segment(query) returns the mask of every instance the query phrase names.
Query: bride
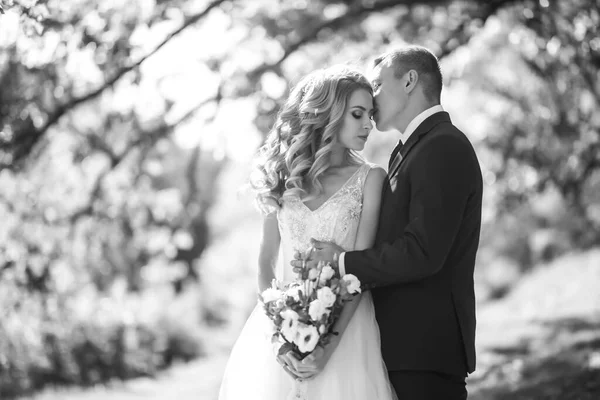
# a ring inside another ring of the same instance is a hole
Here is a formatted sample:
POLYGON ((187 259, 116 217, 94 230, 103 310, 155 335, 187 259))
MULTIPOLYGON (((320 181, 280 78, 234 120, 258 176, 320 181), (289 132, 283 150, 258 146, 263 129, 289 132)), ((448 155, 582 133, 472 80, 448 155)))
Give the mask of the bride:
MULTIPOLYGON (((362 74, 341 65, 310 73, 292 91, 264 145, 261 149, 256 174, 251 181, 261 208, 265 212, 259 260, 258 285, 261 292, 270 286, 274 278, 286 283, 295 279, 290 263, 296 251, 307 251, 311 238, 335 242, 346 250, 359 250, 371 247, 374 241, 379 213, 381 190, 386 175, 385 170, 365 162, 357 152, 363 149, 372 127, 373 101, 371 85, 362 74), (284 262, 276 263, 281 245, 284 262)), ((367 291, 347 303, 334 327, 334 331, 340 333, 324 348, 319 348, 316 371, 302 371, 302 363, 289 355, 277 356, 271 344, 272 324, 259 305, 254 309, 234 346, 226 368, 219 395, 220 400, 246 399, 267 400, 283 400, 291 393, 295 379, 304 383, 308 400, 364 399, 385 400, 394 398, 380 350, 379 332, 374 313, 371 293, 367 291)))

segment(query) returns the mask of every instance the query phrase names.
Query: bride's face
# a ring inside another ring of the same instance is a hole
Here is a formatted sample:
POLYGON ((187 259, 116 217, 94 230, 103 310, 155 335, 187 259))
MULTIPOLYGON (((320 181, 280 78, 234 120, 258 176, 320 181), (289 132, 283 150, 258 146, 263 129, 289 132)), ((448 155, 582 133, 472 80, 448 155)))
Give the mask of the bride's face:
POLYGON ((344 114, 344 118, 338 136, 337 140, 340 145, 345 148, 359 151, 363 150, 369 135, 373 127, 372 120, 373 108, 373 97, 366 89, 357 89, 349 97, 344 114))

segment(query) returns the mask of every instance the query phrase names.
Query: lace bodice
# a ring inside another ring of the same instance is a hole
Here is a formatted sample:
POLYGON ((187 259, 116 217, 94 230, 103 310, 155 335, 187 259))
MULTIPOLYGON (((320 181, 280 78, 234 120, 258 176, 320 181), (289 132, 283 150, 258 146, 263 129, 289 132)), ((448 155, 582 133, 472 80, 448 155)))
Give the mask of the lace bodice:
POLYGON ((286 282, 293 280, 294 276, 290 262, 293 258, 295 251, 304 251, 309 248, 311 238, 324 241, 334 242, 348 251, 354 249, 360 217, 362 209, 364 183, 371 166, 370 164, 363 164, 358 169, 340 188, 319 207, 312 211, 298 198, 287 199, 278 213, 278 222, 281 239, 283 262, 279 263, 276 274, 277 279, 286 282))

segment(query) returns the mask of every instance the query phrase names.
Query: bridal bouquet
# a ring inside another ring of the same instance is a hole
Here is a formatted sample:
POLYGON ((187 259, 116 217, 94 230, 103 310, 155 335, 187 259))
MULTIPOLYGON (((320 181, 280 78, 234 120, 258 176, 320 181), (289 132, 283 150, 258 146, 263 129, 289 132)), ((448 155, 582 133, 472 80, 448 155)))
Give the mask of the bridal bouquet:
POLYGON ((302 270, 297 274, 297 279, 286 285, 274 280, 271 287, 262 292, 259 297, 267 316, 274 324, 272 342, 277 346, 279 355, 286 354, 291 351, 301 359, 313 352, 318 345, 325 347, 329 342, 332 335, 337 335, 332 328, 343 308, 344 303, 351 300, 353 296, 361 292, 359 280, 353 275, 347 274, 342 277, 328 264, 320 263, 316 267, 310 268, 304 262, 302 270))

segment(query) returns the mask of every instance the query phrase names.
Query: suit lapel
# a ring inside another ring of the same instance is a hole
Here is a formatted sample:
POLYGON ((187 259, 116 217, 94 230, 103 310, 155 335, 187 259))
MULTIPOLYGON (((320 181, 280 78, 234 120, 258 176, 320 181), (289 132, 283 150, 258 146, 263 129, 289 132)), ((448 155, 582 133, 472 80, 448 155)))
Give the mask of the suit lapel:
POLYGON ((411 150, 420 140, 423 137, 433 129, 437 125, 443 122, 451 122, 448 112, 439 112, 434 114, 423 121, 409 138, 400 151, 388 172, 388 177, 391 178, 395 175, 403 161, 404 161, 411 150))

